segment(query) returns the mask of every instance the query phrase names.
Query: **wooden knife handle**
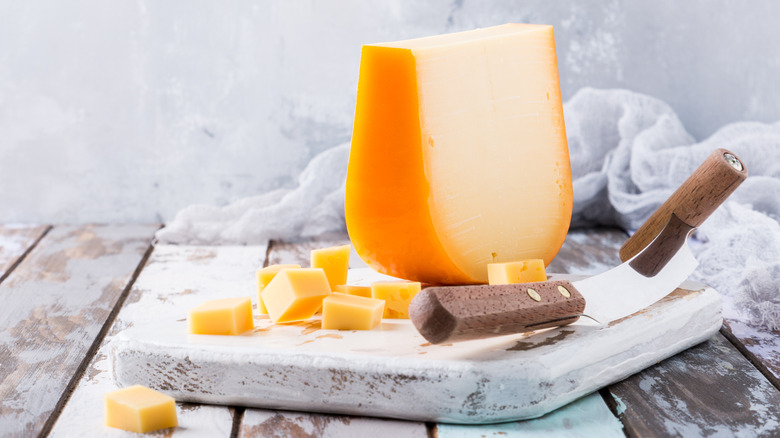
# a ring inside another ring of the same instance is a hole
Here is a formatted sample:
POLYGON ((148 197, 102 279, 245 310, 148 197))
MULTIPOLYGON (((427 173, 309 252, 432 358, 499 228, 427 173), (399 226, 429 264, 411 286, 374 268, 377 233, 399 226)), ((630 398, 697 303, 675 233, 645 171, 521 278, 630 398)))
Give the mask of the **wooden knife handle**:
POLYGON ((410 319, 423 337, 433 344, 484 338, 565 325, 575 322, 585 309, 585 300, 579 292, 568 280, 551 281, 519 284, 439 287, 428 287, 419 292, 411 302, 409 310, 410 319))
POLYGON ((693 228, 700 226, 704 221, 744 180, 748 174, 746 166, 736 155, 725 149, 719 148, 714 151, 697 169, 650 217, 624 244, 620 249, 619 254, 622 261, 628 260, 641 251, 657 236, 670 220, 672 214, 676 215, 681 221, 693 228))

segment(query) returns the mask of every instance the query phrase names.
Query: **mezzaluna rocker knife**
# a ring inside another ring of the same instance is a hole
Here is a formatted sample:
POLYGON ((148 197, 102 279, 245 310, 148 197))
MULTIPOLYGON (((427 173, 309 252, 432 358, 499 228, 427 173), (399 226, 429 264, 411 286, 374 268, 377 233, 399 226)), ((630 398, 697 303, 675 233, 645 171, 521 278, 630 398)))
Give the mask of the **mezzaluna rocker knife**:
POLYGON ((483 338, 567 325, 586 315, 602 325, 626 317, 651 305, 675 290, 697 267, 698 263, 688 247, 686 238, 747 178, 747 169, 734 154, 724 149, 716 149, 699 167, 620 249, 620 256, 624 263, 601 274, 578 281, 555 280, 533 283, 497 285, 430 287, 423 290, 412 300, 409 311, 410 319, 423 337, 434 344, 483 338))

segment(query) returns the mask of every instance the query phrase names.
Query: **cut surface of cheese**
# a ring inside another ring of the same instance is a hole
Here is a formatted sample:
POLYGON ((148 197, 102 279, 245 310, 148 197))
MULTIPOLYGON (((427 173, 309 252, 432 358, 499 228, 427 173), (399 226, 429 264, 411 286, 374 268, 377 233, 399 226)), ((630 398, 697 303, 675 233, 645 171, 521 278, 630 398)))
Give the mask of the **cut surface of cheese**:
POLYGON ((246 297, 212 300, 190 310, 188 314, 188 321, 189 333, 194 334, 221 335, 238 335, 254 328, 251 299, 246 297))
POLYGON ((270 319, 275 322, 286 322, 302 320, 311 318, 322 305, 322 300, 332 292, 324 271, 320 268, 302 268, 298 269, 281 269, 261 293, 261 297, 267 308, 270 319))
POLYGON ((382 300, 335 292, 326 297, 323 301, 322 324, 322 329, 349 330, 371 330, 381 323, 385 302, 382 300))
POLYGON ((540 259, 529 259, 520 261, 501 263, 492 263, 487 265, 489 281, 489 284, 493 285, 523 283, 546 281, 547 279, 545 268, 544 261, 540 259))
POLYGON ((487 283, 487 264, 540 257, 548 265, 563 244, 570 222, 572 207, 571 174, 561 101, 552 26, 509 24, 479 30, 362 47, 356 110, 348 170, 345 205, 347 227, 354 249, 370 267, 391 276, 437 284, 487 283))
POLYGON ((261 292, 280 270, 285 269, 301 268, 301 266, 297 264, 278 264, 274 265, 271 265, 261 269, 257 270, 256 274, 257 280, 257 294, 258 312, 261 314, 266 314, 268 313, 261 296, 261 292))
POLYGON ((383 318, 409 319, 409 307, 411 300, 421 291, 421 283, 412 281, 384 281, 382 282, 375 282, 371 284, 371 292, 372 298, 386 301, 385 302, 383 318))
POLYGON ((343 285, 337 285, 334 290, 334 292, 338 292, 353 295, 364 297, 371 298, 371 286, 343 285))
POLYGON ((351 245, 339 246, 312 250, 310 256, 311 268, 322 268, 325 272, 332 291, 338 285, 343 285, 346 283, 349 266, 349 261, 351 245))
POLYGON ((178 423, 175 402, 173 398, 152 389, 140 385, 136 385, 105 394, 104 398, 105 412, 105 425, 110 427, 117 428, 133 432, 143 433, 171 427, 176 427, 178 423))

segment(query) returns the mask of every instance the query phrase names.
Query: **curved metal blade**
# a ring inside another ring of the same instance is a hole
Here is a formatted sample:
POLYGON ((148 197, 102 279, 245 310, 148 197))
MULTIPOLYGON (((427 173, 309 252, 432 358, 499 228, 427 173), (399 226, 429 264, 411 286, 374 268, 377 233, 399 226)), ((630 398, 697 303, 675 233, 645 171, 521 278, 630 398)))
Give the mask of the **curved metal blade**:
MULTIPOLYGON (((694 272, 698 264, 687 244, 687 236, 694 229, 689 227, 681 246, 675 254, 658 273, 651 277, 646 276, 638 272, 631 265, 631 261, 641 256, 652 244, 633 258, 618 266, 604 273, 585 279, 572 283, 586 299, 585 313, 603 324, 619 319, 637 312, 655 303, 673 291, 694 272)), ((661 232, 659 238, 665 233, 661 232)))

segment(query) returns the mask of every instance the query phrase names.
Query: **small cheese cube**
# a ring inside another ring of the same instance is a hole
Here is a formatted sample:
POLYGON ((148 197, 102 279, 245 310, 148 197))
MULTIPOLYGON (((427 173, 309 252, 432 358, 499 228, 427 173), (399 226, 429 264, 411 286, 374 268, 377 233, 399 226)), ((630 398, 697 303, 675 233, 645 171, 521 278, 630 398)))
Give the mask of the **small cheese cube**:
POLYGON ((136 385, 105 394, 104 398, 105 410, 105 425, 111 427, 129 431, 142 433, 178 426, 175 401, 172 397, 139 385, 136 385))
POLYGON ((301 266, 297 264, 276 264, 257 270, 256 274, 257 280, 258 312, 261 314, 266 314, 268 313, 260 295, 261 292, 280 270, 285 269, 301 268, 301 266))
POLYGON ((487 265, 489 284, 494 285, 547 281, 544 262, 542 259, 529 259, 527 260, 503 263, 491 263, 487 265))
POLYGON ((347 294, 360 296, 368 298, 371 298, 371 290, 370 286, 365 286, 343 285, 337 285, 333 291, 347 294))
POLYGON ((411 301, 421 289, 421 282, 399 281, 388 281, 386 282, 376 282, 371 284, 371 292, 372 298, 384 300, 385 306, 383 316, 385 318, 409 319, 408 310, 411 301))
POLYGON ((326 297, 323 301, 323 306, 322 329, 349 330, 370 330, 376 327, 381 321, 385 302, 382 300, 335 292, 326 297))
POLYGON ((311 268, 321 268, 324 270, 331 288, 331 290, 335 290, 335 286, 346 284, 349 264, 350 250, 350 244, 341 246, 312 250, 311 253, 311 268))
POLYGON ((302 268, 300 269, 286 269, 279 271, 275 277, 261 292, 261 297, 266 306, 270 318, 275 322, 285 322, 308 319, 321 307, 323 298, 330 294, 331 290, 325 272, 319 268, 302 268))
POLYGON ((251 301, 249 297, 221 299, 208 301, 195 308, 191 309, 188 314, 189 332, 193 334, 228 335, 238 335, 254 328, 252 313, 251 301))

